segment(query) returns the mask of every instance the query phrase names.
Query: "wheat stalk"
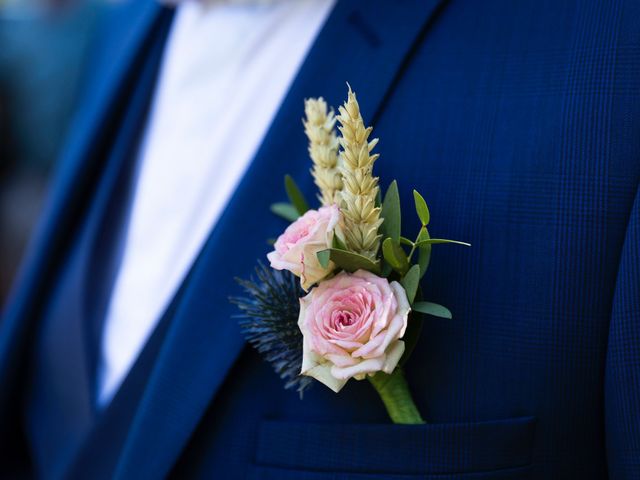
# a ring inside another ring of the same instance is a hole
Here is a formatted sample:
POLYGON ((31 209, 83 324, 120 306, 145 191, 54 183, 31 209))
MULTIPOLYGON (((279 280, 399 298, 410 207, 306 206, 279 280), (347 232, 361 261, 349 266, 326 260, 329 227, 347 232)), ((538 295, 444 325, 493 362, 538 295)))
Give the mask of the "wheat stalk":
POLYGON ((312 174, 319 191, 319 199, 324 206, 340 203, 340 192, 342 188, 342 176, 338 169, 338 153, 339 143, 334 129, 336 121, 333 111, 328 111, 326 101, 321 97, 317 99, 306 99, 305 104, 305 118, 303 122, 306 134, 309 140, 309 153, 313 163, 312 174))
POLYGON ((339 130, 342 136, 339 140, 341 148, 339 169, 342 175, 343 187, 341 194, 341 206, 344 217, 344 239, 347 247, 351 250, 375 261, 380 242, 380 237, 378 229, 382 222, 380 215, 380 208, 376 207, 376 199, 379 190, 378 179, 372 175, 373 165, 380 154, 371 154, 372 149, 377 145, 378 139, 368 140, 373 127, 365 128, 355 94, 349 85, 348 99, 339 109, 339 114, 336 118, 339 123, 339 130))

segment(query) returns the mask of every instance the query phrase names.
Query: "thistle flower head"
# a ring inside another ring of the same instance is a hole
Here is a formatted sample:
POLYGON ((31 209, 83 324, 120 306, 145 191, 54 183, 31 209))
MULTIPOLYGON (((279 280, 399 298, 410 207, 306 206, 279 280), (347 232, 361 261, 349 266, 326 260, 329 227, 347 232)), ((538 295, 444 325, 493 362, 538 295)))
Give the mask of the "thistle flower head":
POLYGON ((255 270, 257 281, 252 278, 248 280, 236 280, 244 289, 246 296, 230 298, 232 302, 238 306, 242 313, 239 317, 240 326, 247 341, 262 354, 263 358, 271 364, 276 372, 285 382, 285 388, 289 389, 294 388, 301 394, 311 383, 311 379, 301 375, 303 337, 298 325, 300 306, 299 299, 305 295, 297 278, 286 271, 276 271, 259 262, 255 270))

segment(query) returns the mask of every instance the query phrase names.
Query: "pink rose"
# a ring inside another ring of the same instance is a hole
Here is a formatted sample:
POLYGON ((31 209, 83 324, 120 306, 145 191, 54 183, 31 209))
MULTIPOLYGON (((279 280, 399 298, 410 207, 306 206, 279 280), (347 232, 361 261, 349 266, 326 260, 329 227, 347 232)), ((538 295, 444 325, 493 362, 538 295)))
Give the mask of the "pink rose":
POLYGON ((298 325, 304 336, 302 374, 314 377, 337 393, 350 378, 362 379, 379 371, 392 373, 404 352, 405 344, 401 341, 406 329, 410 307, 404 288, 395 281, 390 283, 385 279, 362 269, 352 274, 342 272, 334 277, 321 283, 302 299, 298 325))
POLYGON ((267 255, 271 267, 277 270, 288 270, 300 278, 302 287, 306 292, 314 284, 321 280, 334 270, 335 266, 332 261, 326 269, 321 266, 317 258, 318 252, 332 247, 335 230, 341 220, 341 213, 336 204, 314 210, 310 210, 290 225, 274 244, 275 250, 267 255))

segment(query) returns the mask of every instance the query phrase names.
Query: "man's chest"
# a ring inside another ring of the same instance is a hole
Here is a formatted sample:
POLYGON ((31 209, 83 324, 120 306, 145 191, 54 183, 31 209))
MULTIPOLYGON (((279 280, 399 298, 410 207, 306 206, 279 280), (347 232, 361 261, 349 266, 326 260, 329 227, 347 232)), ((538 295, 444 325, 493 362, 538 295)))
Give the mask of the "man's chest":
POLYGON ((217 5, 207 8, 195 3, 181 6, 172 25, 143 139, 138 152, 138 170, 123 247, 122 260, 115 281, 104 328, 100 402, 106 403, 115 392, 191 267, 262 142, 271 122, 333 3, 315 0, 297 3, 283 2, 261 5, 217 5))

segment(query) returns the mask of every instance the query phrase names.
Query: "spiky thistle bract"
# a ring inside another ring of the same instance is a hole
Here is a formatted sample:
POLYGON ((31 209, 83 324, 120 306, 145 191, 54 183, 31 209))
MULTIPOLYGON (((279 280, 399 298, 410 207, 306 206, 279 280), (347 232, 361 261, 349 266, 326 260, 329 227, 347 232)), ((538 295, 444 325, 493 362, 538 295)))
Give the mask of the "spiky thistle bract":
POLYGON ((279 271, 269 268, 260 262, 255 269, 256 280, 252 278, 248 280, 236 279, 243 288, 246 296, 230 298, 232 302, 237 305, 242 312, 239 316, 239 323, 246 339, 273 367, 276 372, 285 382, 285 388, 290 389, 294 388, 302 395, 305 389, 311 385, 312 379, 301 375, 303 337, 298 325, 300 306, 299 299, 305 295, 297 278, 288 271, 279 271))

